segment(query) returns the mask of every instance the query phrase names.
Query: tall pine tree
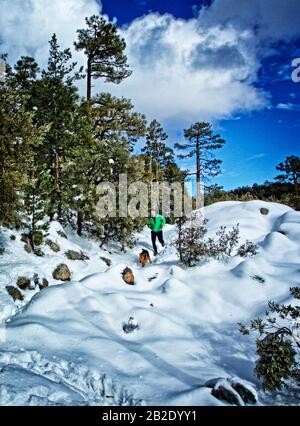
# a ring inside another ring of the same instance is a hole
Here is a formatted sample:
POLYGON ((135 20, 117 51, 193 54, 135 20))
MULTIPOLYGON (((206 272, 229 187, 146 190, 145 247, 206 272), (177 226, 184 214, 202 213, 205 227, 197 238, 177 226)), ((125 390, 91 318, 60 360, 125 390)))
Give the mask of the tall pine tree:
POLYGON ((182 151, 189 151, 185 154, 180 154, 177 156, 181 159, 192 158, 196 158, 196 172, 187 174, 196 176, 197 199, 199 203, 201 196, 201 178, 205 181, 220 174, 221 170, 220 165, 222 161, 214 158, 213 150, 222 148, 225 143, 225 140, 221 138, 219 134, 214 134, 212 128, 211 124, 203 122, 197 122, 188 129, 184 130, 184 135, 187 143, 176 143, 174 147, 182 151))
POLYGON ((80 71, 76 73, 76 62, 71 62, 72 56, 69 49, 61 50, 55 33, 50 41, 50 47, 48 63, 48 67, 42 71, 42 78, 36 81, 33 86, 32 95, 32 103, 36 111, 35 118, 39 125, 47 125, 48 129, 45 139, 45 143, 40 147, 37 159, 40 171, 49 174, 51 178, 49 182, 48 190, 48 194, 44 194, 47 201, 47 212, 52 220, 55 214, 61 215, 64 203, 66 188, 66 177, 64 173, 64 165, 73 148, 76 143, 76 137, 73 123, 78 97, 74 81, 80 77, 80 71))
POLYGON ((92 96, 92 79, 103 78, 108 82, 119 83, 124 79, 131 75, 124 52, 126 45, 124 40, 118 34, 116 25, 99 16, 94 15, 86 19, 87 28, 78 30, 78 41, 74 43, 76 50, 83 50, 87 58, 87 99, 90 100, 92 96))
POLYGON ((160 168, 165 168, 174 162, 174 154, 172 149, 166 146, 167 145, 163 142, 168 139, 168 135, 164 131, 160 124, 157 120, 154 120, 150 123, 146 137, 146 144, 142 151, 144 153, 148 156, 149 160, 149 168, 150 172, 154 175, 156 180, 159 180, 159 174, 160 168))

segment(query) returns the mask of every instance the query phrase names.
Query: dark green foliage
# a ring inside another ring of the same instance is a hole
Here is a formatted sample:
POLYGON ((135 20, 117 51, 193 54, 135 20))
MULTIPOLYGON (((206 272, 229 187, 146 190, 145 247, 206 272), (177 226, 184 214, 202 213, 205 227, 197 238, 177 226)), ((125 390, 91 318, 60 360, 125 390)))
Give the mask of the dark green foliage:
POLYGON ((260 185, 256 184, 252 186, 246 186, 237 188, 231 191, 226 191, 220 186, 216 186, 207 187, 205 193, 205 205, 209 205, 217 202, 226 201, 242 201, 261 200, 275 202, 279 202, 288 205, 296 210, 300 210, 300 196, 295 193, 292 183, 288 182, 270 182, 266 181, 265 183, 260 185))
MULTIPOLYGON (((258 333, 259 337, 256 341, 257 353, 259 357, 255 370, 256 374, 262 381, 264 389, 275 390, 280 389, 287 384, 290 379, 295 379, 298 384, 300 347, 299 338, 299 330, 300 306, 282 305, 273 302, 269 302, 269 310, 266 314, 266 321, 259 318, 251 321, 250 327, 240 324, 240 332, 246 336, 253 332, 258 333)), ((290 289, 291 294, 296 300, 300 300, 300 289, 296 287, 290 289)))
POLYGON ((20 221, 18 213, 22 210, 22 205, 20 195, 25 188, 28 182, 28 173, 31 161, 31 151, 32 147, 40 143, 42 135, 38 128, 33 123, 33 113, 26 111, 26 97, 15 90, 4 84, 0 85, 0 167, 0 224, 9 225, 20 221))
POLYGON ((173 163, 174 163, 174 153, 172 149, 166 146, 164 142, 168 137, 161 126, 157 120, 153 120, 150 124, 146 137, 146 144, 142 151, 146 155, 149 157, 149 170, 152 175, 158 180, 159 176, 159 170, 165 168, 173 163))
POLYGON ((26 56, 22 56, 20 60, 18 60, 14 67, 14 71, 11 78, 11 82, 17 89, 21 91, 25 94, 30 95, 31 93, 32 87, 37 78, 38 73, 40 72, 38 65, 34 59, 34 58, 26 56))
POLYGON ((297 156, 292 155, 286 158, 284 162, 279 164, 276 168, 279 171, 283 173, 279 175, 274 178, 280 182, 289 182, 293 185, 295 193, 298 193, 299 189, 300 179, 300 158, 297 156))
POLYGON ((130 76, 131 72, 128 67, 127 63, 127 59, 124 52, 126 46, 125 42, 119 35, 116 25, 99 16, 94 15, 86 19, 87 28, 78 30, 78 41, 74 43, 76 50, 83 50, 87 58, 87 100, 91 99, 92 95, 91 91, 92 85, 92 79, 103 78, 108 82, 119 83, 124 79, 130 76))
POLYGON ((64 166, 70 153, 76 142, 74 131, 74 115, 76 108, 76 102, 78 98, 75 87, 73 84, 74 80, 80 76, 75 71, 76 63, 70 63, 71 57, 70 49, 60 50, 55 33, 50 41, 49 57, 47 69, 42 71, 42 78, 33 85, 31 102, 35 109, 35 120, 39 126, 46 126, 45 142, 34 151, 34 165, 33 170, 35 174, 32 178, 37 181, 33 184, 32 197, 39 197, 39 201, 45 201, 44 210, 52 219, 56 213, 60 215, 64 206, 65 196, 67 189, 67 178, 64 172, 64 166))
POLYGON ((214 151, 223 147, 225 140, 218 134, 213 133, 212 125, 204 122, 197 122, 183 132, 186 140, 186 143, 176 143, 174 147, 181 151, 177 158, 183 159, 196 157, 196 172, 187 172, 187 175, 196 175, 197 193, 197 200, 200 201, 201 195, 200 180, 207 181, 212 177, 218 176, 221 172, 220 166, 222 161, 214 157, 214 151), (187 151, 187 153, 183 152, 187 151))
POLYGON ((206 253, 206 246, 204 241, 204 237, 207 231, 203 224, 192 224, 188 226, 182 226, 182 222, 178 221, 178 236, 174 243, 175 246, 180 259, 184 264, 190 267, 195 265, 206 253))
POLYGON ((259 357, 255 370, 257 377, 263 380, 264 388, 270 390, 281 389, 284 381, 288 379, 292 374, 293 368, 295 364, 295 358, 296 352, 290 340, 286 340, 282 335, 272 334, 267 336, 265 339, 257 341, 257 353, 259 357))

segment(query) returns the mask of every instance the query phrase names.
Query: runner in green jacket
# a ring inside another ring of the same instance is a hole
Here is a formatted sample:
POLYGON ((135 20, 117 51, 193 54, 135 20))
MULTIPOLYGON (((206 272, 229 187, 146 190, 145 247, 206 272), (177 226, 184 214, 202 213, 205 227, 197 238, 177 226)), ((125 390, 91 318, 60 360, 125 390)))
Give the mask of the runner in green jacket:
POLYGON ((165 244, 163 237, 163 227, 166 223, 166 220, 164 216, 158 214, 153 210, 152 209, 151 214, 151 215, 148 222, 148 226, 151 230, 151 238, 155 257, 157 254, 156 237, 159 241, 163 248, 165 244))

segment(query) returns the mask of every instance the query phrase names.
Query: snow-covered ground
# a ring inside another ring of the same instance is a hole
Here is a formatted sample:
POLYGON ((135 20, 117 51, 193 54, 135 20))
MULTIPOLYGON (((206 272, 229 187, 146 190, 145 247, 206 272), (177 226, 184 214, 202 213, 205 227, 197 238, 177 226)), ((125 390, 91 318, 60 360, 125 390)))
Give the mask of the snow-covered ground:
MULTIPOLYGON (((71 230, 65 230, 68 240, 56 234, 63 228, 57 223, 52 223, 49 238, 60 245, 62 251, 55 253, 46 245, 42 247, 45 257, 39 257, 25 252, 18 232, 14 230, 3 230, 1 240, 7 251, 0 258, 0 315, 7 321, 0 334, 0 404, 110 404, 225 405, 210 394, 212 390, 203 385, 209 380, 220 377, 237 377, 249 383, 257 390, 260 404, 298 404, 297 392, 264 393, 253 373, 256 358, 254 338, 239 334, 237 322, 246 322, 265 313, 268 300, 283 302, 288 300, 290 287, 300 284, 300 214, 286 206, 258 201, 245 202, 221 202, 205 208, 208 236, 214 235, 221 225, 232 226, 240 223, 241 243, 248 239, 259 244, 259 253, 248 260, 234 256, 227 262, 211 260, 189 269, 180 266, 173 247, 167 246, 153 263, 142 269, 138 263, 138 255, 143 247, 152 253, 148 228, 136 235, 138 242, 135 248, 124 254, 100 250, 97 242, 78 237, 71 230), (28 290, 24 301, 14 303, 4 287, 15 284, 19 276, 32 278, 34 273, 49 280, 50 287, 41 291, 28 290), (53 279, 52 272, 59 263, 67 263, 72 273, 72 282, 61 283, 53 279), (83 261, 70 261, 63 254, 69 249, 86 252, 90 259, 83 261), (123 282, 121 273, 127 265, 133 270, 136 284, 130 287, 123 282), (124 333, 122 324, 130 319, 140 327, 130 333, 124 333), (104 256, 113 260, 110 268, 99 257, 104 256), (266 217, 259 212, 262 207, 270 209, 266 217), (17 236, 15 241, 10 239, 11 233, 17 236)), ((175 227, 166 225, 165 238, 169 243, 175 236, 175 227)))

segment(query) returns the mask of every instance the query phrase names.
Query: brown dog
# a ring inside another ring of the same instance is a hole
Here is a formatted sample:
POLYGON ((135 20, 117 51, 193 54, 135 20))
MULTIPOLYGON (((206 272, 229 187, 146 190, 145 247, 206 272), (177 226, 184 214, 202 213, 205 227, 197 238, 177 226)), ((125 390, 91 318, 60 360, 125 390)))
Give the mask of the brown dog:
POLYGON ((152 262, 148 251, 144 249, 143 249, 141 253, 139 255, 139 262, 142 266, 143 267, 147 264, 151 264, 152 262))

